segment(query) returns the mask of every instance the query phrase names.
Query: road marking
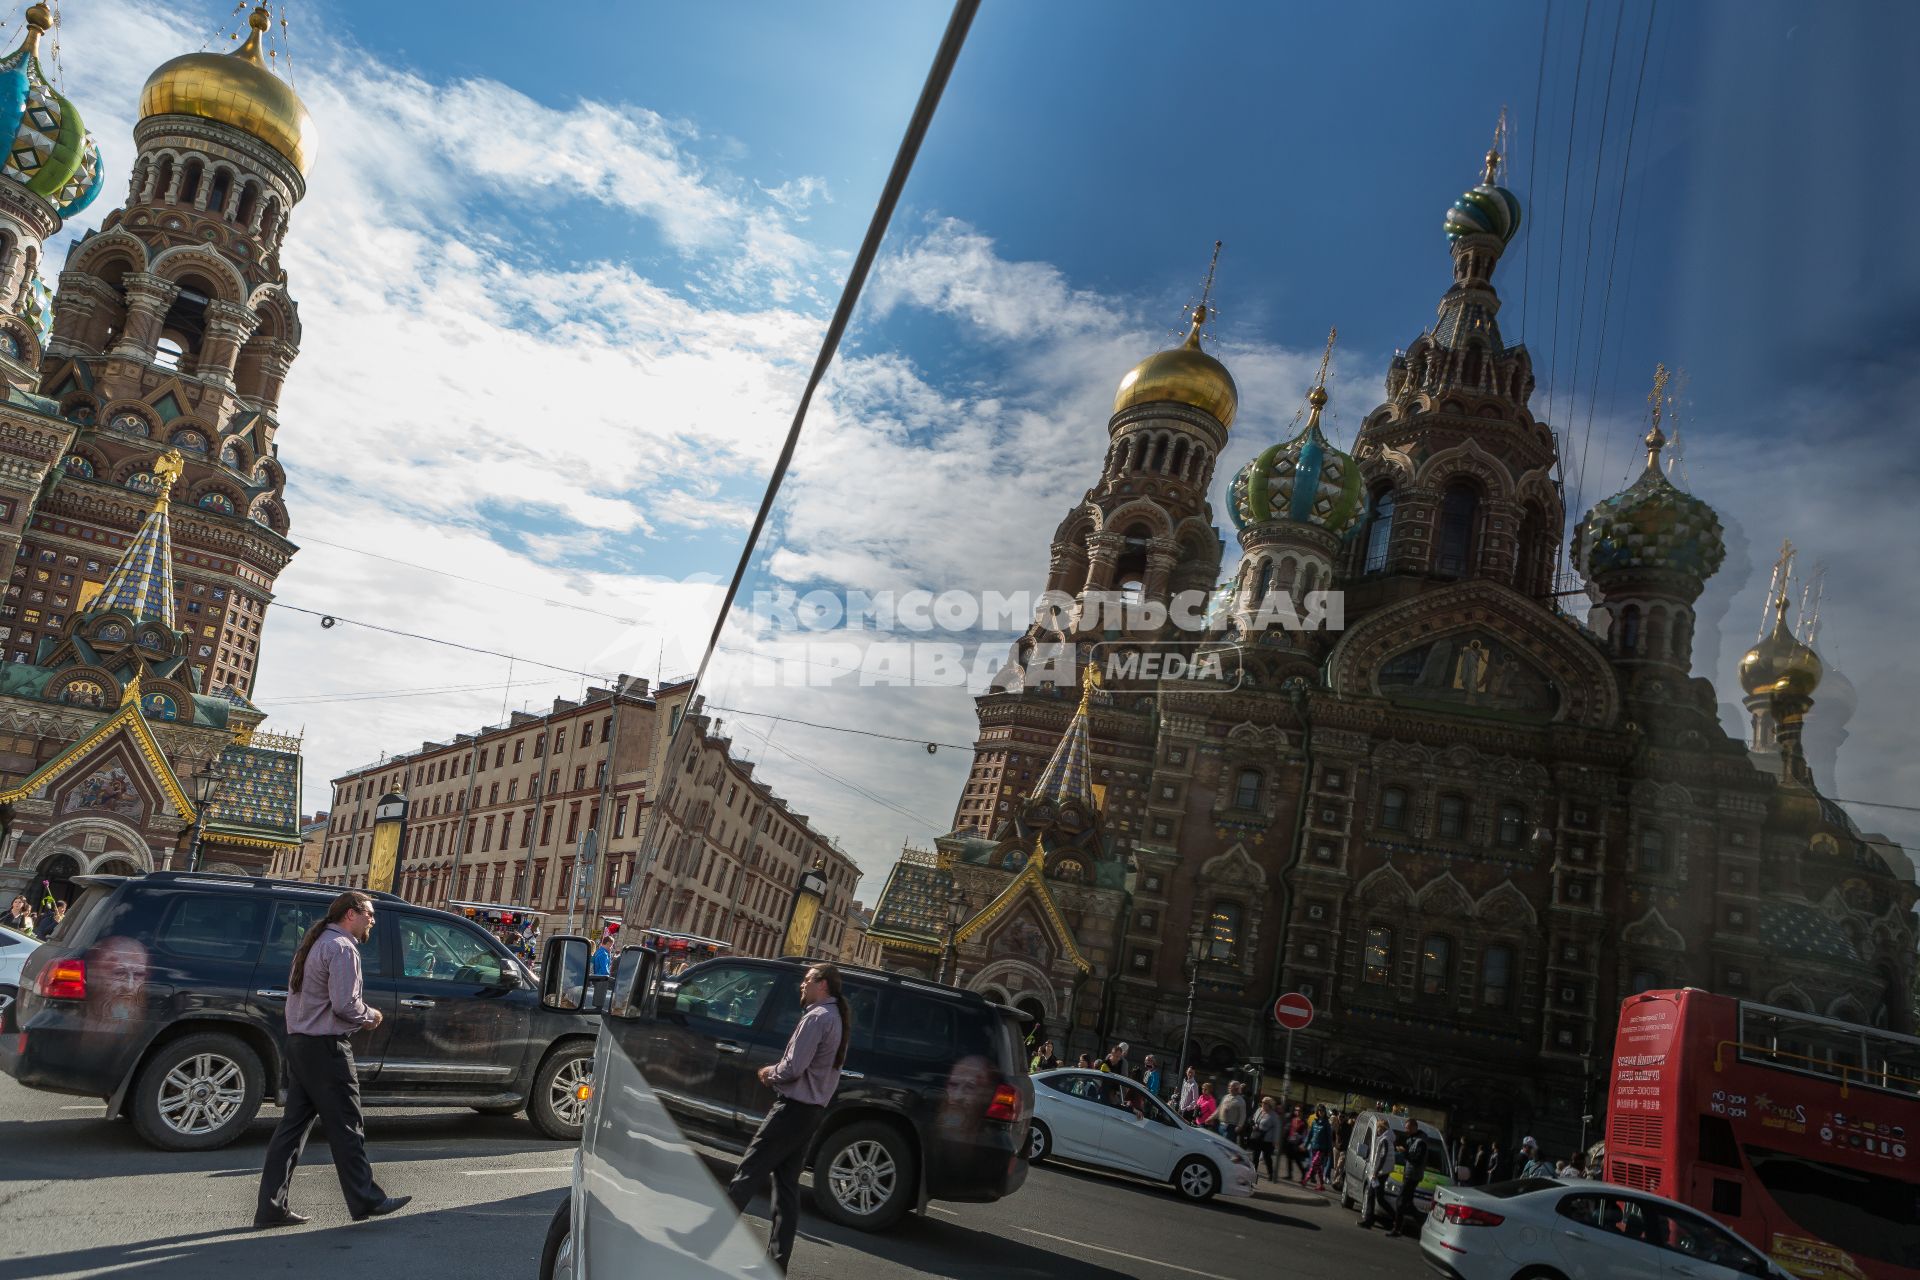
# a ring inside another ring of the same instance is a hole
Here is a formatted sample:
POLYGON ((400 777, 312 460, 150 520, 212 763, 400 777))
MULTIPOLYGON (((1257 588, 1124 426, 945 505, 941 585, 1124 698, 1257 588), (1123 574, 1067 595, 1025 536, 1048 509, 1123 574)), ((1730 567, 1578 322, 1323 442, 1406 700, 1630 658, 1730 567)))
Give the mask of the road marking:
POLYGON ((1020 1228, 1024 1232, 1065 1244, 1109 1254, 1132 1261, 1144 1263, 1189 1275, 1201 1277, 1205 1280, 1230 1280, 1229 1277, 1168 1263, 1160 1260, 1106 1248, 1070 1238, 1058 1236, 1028 1228, 1020 1228))
POLYGON ((961 1215, 953 1211, 946 1210, 937 1206, 928 1205, 929 1211, 941 1214, 950 1218, 959 1219, 961 1215))
POLYGON ((61 1105, 58 1109, 65 1111, 74 1111, 79 1110, 96 1111, 101 1110, 104 1104, 97 1103, 93 1104, 73 1104, 61 1105))
POLYGON ((523 1174, 572 1173, 572 1165, 555 1167, 526 1169, 522 1168, 475 1170, 462 1171, 465 1176, 497 1176, 523 1174))

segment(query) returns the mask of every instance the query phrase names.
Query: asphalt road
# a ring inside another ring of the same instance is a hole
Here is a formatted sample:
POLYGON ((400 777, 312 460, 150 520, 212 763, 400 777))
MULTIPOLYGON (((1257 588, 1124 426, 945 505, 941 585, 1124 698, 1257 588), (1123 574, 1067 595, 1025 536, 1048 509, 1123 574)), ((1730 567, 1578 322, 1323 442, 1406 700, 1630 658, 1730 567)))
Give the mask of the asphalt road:
MULTIPOLYGON (((127 1124, 104 1122, 100 1104, 27 1090, 0 1075, 0 1280, 116 1274, 201 1280, 209 1275, 432 1278, 448 1276, 533 1280, 546 1224, 568 1181, 571 1148, 539 1138, 523 1118, 487 1118, 469 1112, 372 1111, 367 1124, 376 1174, 390 1193, 415 1197, 401 1215, 361 1224, 348 1221, 323 1140, 312 1143, 295 1182, 295 1207, 315 1218, 304 1228, 256 1233, 250 1226, 258 1169, 277 1112, 267 1109, 240 1141, 215 1153, 175 1155, 148 1149, 127 1124)), ((1317 1194, 1265 1184, 1254 1201, 1181 1202, 1166 1188, 1051 1163, 1034 1170, 1018 1195, 994 1205, 936 1205, 886 1236, 871 1236, 807 1218, 795 1253, 794 1280, 866 1280, 870 1277, 1112 1278, 1230 1280, 1284 1276, 1315 1280, 1406 1280, 1427 1274, 1414 1243, 1356 1230, 1353 1216, 1317 1194)), ((716 1157, 709 1163, 724 1176, 728 1164, 716 1157)))

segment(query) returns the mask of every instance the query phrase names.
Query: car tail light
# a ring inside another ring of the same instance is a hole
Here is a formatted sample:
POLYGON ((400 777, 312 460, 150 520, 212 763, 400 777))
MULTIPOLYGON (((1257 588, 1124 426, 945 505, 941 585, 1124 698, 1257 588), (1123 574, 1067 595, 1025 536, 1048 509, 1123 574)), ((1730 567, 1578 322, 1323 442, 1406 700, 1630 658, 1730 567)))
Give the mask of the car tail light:
POLYGON ((1450 1202, 1441 1206, 1443 1219, 1453 1225, 1496 1226, 1504 1222, 1504 1215, 1499 1214, 1458 1202, 1450 1202))
POLYGON ((1018 1122, 1020 1110, 1020 1099, 1018 1091, 1011 1084, 1002 1084, 996 1087, 993 1097, 986 1110, 985 1117, 990 1120, 1009 1122, 1018 1122))
POLYGON ((76 958, 54 960, 39 976, 36 989, 39 995, 50 999, 71 1000, 83 1000, 87 997, 86 965, 84 960, 76 958))

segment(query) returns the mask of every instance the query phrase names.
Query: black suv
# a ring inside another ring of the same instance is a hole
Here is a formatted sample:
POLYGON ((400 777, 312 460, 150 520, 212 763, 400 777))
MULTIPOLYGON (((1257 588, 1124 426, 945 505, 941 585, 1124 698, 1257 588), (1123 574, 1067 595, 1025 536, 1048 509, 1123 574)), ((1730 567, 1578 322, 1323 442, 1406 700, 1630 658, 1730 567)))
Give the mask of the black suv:
MULTIPOLYGON (((854 1027, 841 1080, 807 1158, 814 1171, 813 1203, 824 1217, 860 1229, 882 1231, 929 1200, 990 1202, 1015 1192, 1026 1178, 1025 1140, 1034 1105, 1018 1013, 974 993, 866 969, 841 968, 854 1027)), ((574 1193, 554 1216, 547 1258, 589 1259, 591 1240, 620 1238, 625 1178, 644 1179, 660 1135, 660 1106, 686 1137, 736 1153, 744 1150, 774 1097, 755 1073, 779 1058, 800 1015, 799 986, 810 962, 800 959, 718 958, 689 967, 648 994, 652 954, 632 947, 621 956, 607 1013, 574 1193)), ((580 939, 555 939, 544 957, 547 990, 577 990, 588 944, 580 939)))
MULTIPOLYGON (((244 1131, 270 1090, 278 1093, 289 969, 300 938, 340 891, 311 884, 216 874, 161 872, 138 877, 90 876, 58 932, 27 959, 11 1033, 0 1039, 0 1068, 28 1087, 106 1099, 110 1116, 129 1115, 143 1139, 164 1150, 205 1150, 224 1146, 244 1131)), ((533 975, 490 934, 461 917, 374 892, 378 921, 361 951, 366 1001, 385 1016, 380 1025, 353 1038, 366 1106, 447 1106, 507 1115, 524 1108, 539 1131, 558 1140, 579 1138, 598 1019, 542 1005, 533 975)))

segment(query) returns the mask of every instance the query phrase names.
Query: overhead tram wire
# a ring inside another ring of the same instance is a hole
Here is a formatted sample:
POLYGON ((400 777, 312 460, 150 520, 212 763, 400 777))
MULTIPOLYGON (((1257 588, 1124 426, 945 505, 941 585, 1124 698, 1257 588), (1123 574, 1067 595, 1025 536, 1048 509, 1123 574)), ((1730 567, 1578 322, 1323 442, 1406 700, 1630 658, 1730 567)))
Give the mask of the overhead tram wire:
POLYGON ((748 728, 746 732, 753 733, 765 745, 873 803, 923 826, 942 834, 951 829, 950 825, 931 821, 846 778, 772 740, 770 733, 764 733, 748 728))
POLYGON ((499 658, 577 676, 600 680, 611 678, 604 672, 592 672, 462 643, 352 618, 340 614, 315 610, 271 599, 268 606, 288 610, 321 619, 324 626, 342 624, 355 626, 385 634, 443 646, 479 655, 499 658))
POLYGON ((943 747, 964 751, 974 751, 973 745, 943 742, 924 738, 889 734, 847 726, 805 720, 773 713, 707 704, 708 709, 732 715, 743 715, 811 728, 865 736, 887 741, 943 747))
MULTIPOLYGON (((1543 7, 1544 12, 1542 36, 1536 80, 1536 94, 1533 113, 1528 122, 1529 145, 1527 204, 1524 212, 1531 223, 1536 211, 1535 194, 1540 117, 1553 0, 1548 0, 1543 7)), ((1523 266, 1522 313, 1521 334, 1529 334, 1530 281, 1533 237, 1530 224, 1523 266)))
MULTIPOLYGON (((1617 12, 1615 33, 1612 41, 1595 157, 1594 170, 1584 248, 1580 295, 1574 343, 1571 352, 1572 373, 1569 397, 1569 415, 1577 413, 1580 362, 1583 346, 1593 253, 1593 235, 1599 203, 1600 178, 1604 164, 1611 104, 1621 35, 1624 29, 1624 8, 1617 12)), ((1580 509, 1580 497, 1586 488, 1591 416, 1590 412, 1588 434, 1583 438, 1580 470, 1575 479, 1575 510, 1580 509)))
MULTIPOLYGON (((1664 70, 1678 7, 1670 5, 1657 47, 1651 77, 1655 87, 1655 96, 1649 103, 1649 121, 1659 121, 1667 90, 1664 70)), ((1635 271, 1644 217, 1637 215, 1632 232, 1628 239, 1625 269, 1623 273, 1623 307, 1630 312, 1637 278, 1635 271)), ((1625 343, 1616 344, 1613 369, 1605 378, 1608 389, 1608 421, 1612 420, 1619 389, 1619 370, 1625 343)), ((1602 474, 1608 474, 1607 461, 1615 444, 1614 433, 1603 436, 1602 474)), ((1630 483, 1633 478, 1632 466, 1637 457, 1636 449, 1629 447, 1623 482, 1630 483)), ((1644 206, 1642 202, 1636 206, 1637 213, 1644 206)))
POLYGON ((493 582, 418 563, 309 535, 302 535, 301 543, 324 546, 437 576, 537 601, 552 607, 574 610, 631 626, 646 625, 640 620, 621 616, 583 605, 543 596, 493 582))
POLYGON ((1572 182, 1572 159, 1584 62, 1584 51, 1593 0, 1586 0, 1576 58, 1576 67, 1569 116, 1569 124, 1562 179, 1562 201, 1556 253, 1556 274, 1554 290, 1554 317, 1549 369, 1548 422, 1553 422, 1556 399, 1558 358, 1564 272, 1567 210, 1572 182))
POLYGON ((831 321, 787 432, 691 684, 689 699, 697 692, 715 652, 791 462, 812 401, 836 353, 877 255, 892 217, 979 6, 979 0, 957 0, 831 321))
MULTIPOLYGON (((1658 0, 1652 0, 1644 36, 1625 145, 1612 240, 1609 255, 1588 415, 1583 441, 1580 486, 1576 491, 1575 509, 1581 509, 1587 473, 1587 462, 1597 404, 1600 397, 1611 303, 1628 187, 1630 183, 1633 145, 1646 73, 1658 0)), ((1605 474, 1606 452, 1603 448, 1601 463, 1603 478, 1605 474)))

